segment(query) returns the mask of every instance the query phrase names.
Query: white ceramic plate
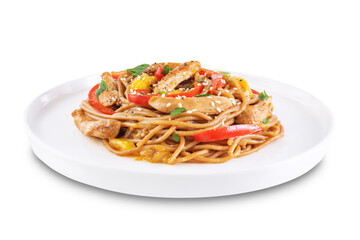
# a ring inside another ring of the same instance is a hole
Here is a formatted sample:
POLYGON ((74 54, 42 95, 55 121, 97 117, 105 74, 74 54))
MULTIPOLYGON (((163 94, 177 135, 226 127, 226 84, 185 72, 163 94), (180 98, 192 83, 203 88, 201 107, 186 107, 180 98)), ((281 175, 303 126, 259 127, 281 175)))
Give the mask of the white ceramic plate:
POLYGON ((285 130, 285 136, 251 155, 236 159, 220 164, 179 164, 175 165, 153 164, 143 161, 136 161, 132 158, 120 157, 109 152, 99 140, 82 135, 76 127, 71 116, 71 112, 78 107, 81 101, 87 98, 89 88, 100 81, 99 75, 86 77, 66 83, 49 90, 35 99, 29 106, 25 113, 26 128, 33 151, 43 162, 56 171, 70 178, 83 183, 109 190, 124 193, 144 196, 182 198, 207 197, 230 195, 263 189, 283 183, 298 177, 310 170, 324 157, 328 145, 333 124, 332 116, 327 107, 317 99, 303 91, 285 84, 272 80, 250 75, 232 73, 246 78, 251 87, 260 91, 265 90, 273 97, 275 113, 281 121, 285 130))

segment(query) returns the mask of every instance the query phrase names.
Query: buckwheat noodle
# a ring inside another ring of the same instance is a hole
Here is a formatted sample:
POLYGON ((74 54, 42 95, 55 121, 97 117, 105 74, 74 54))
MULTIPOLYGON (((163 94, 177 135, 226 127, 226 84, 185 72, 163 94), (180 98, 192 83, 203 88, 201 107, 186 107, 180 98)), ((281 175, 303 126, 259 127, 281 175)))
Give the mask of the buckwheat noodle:
POLYGON ((262 124, 264 131, 230 139, 211 142, 197 142, 191 137, 195 134, 203 131, 231 125, 235 124, 235 118, 241 114, 248 106, 255 105, 261 100, 256 96, 252 99, 248 99, 245 95, 239 83, 235 81, 235 87, 228 84, 223 89, 219 91, 218 95, 232 98, 236 101, 236 105, 223 111, 216 115, 208 115, 200 112, 194 111, 190 113, 186 111, 178 115, 173 116, 150 108, 139 106, 128 101, 125 92, 129 89, 131 78, 127 71, 122 71, 118 81, 117 81, 121 103, 121 107, 112 115, 103 114, 91 106, 86 100, 81 103, 80 108, 84 110, 87 116, 95 120, 100 120, 111 119, 121 121, 121 127, 124 139, 134 142, 137 148, 119 151, 110 146, 109 139, 102 139, 104 146, 111 152, 119 156, 132 156, 142 160, 146 160, 152 162, 160 162, 169 164, 184 163, 222 163, 234 158, 241 157, 255 152, 277 139, 283 136, 284 132, 283 126, 275 115, 272 115, 267 123, 262 124), (159 160, 154 160, 154 155, 158 152, 163 152, 168 154, 159 160), (171 135, 178 134, 180 142, 176 142, 171 135))

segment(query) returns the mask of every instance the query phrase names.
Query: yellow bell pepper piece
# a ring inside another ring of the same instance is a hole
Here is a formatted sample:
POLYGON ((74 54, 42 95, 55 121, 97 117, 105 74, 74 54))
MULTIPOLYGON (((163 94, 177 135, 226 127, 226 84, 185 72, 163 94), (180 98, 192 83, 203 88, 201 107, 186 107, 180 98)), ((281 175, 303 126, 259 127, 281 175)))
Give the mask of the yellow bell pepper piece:
POLYGON ((239 83, 239 84, 244 92, 247 93, 250 98, 254 97, 253 96, 253 95, 252 91, 247 82, 244 78, 238 77, 232 77, 232 79, 234 79, 238 81, 239 83))
POLYGON ((178 94, 184 92, 181 90, 175 90, 173 91, 172 91, 166 94, 178 94))
POLYGON ((124 139, 118 138, 110 138, 109 140, 109 144, 114 148, 117 150, 129 150, 135 148, 136 148, 135 143, 124 139))
POLYGON ((150 76, 145 73, 143 73, 143 74, 135 78, 136 79, 132 82, 131 89, 131 90, 142 89, 146 90, 150 92, 151 90, 151 89, 150 85, 155 84, 157 80, 155 76, 150 76))

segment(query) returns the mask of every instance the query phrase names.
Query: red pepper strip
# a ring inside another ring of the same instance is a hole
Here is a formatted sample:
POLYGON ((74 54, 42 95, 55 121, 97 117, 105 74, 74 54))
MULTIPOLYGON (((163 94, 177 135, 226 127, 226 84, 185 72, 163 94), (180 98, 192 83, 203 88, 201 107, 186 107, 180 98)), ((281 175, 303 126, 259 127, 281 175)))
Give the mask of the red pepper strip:
POLYGON ((200 68, 199 73, 200 75, 204 75, 207 77, 211 77, 212 85, 212 87, 209 92, 210 94, 214 94, 215 90, 217 90, 217 89, 225 86, 226 84, 226 82, 224 78, 224 75, 220 73, 209 70, 201 69, 200 68))
POLYGON ((88 95, 89 103, 90 105, 100 112, 106 114, 111 115, 115 113, 115 112, 112 108, 108 107, 106 107, 100 103, 100 102, 96 97, 95 91, 99 88, 99 84, 97 84, 90 90, 88 95))
MULTIPOLYGON (((159 96, 159 94, 151 95, 142 95, 128 94, 128 100, 133 103, 140 105, 146 106, 150 106, 148 102, 152 96, 159 96)), ((164 96, 169 97, 170 97, 174 98, 179 96, 194 97, 201 92, 204 86, 200 83, 195 82, 197 83, 194 84, 194 88, 186 92, 175 94, 169 94, 164 96)), ((133 90, 136 91, 138 93, 140 92, 144 94, 148 93, 147 92, 147 90, 142 90, 136 89, 138 90, 133 90)))
POLYGON ((251 89, 253 94, 259 95, 260 93, 257 91, 253 89, 251 89))
POLYGON ((113 77, 116 81, 119 77, 120 75, 120 72, 111 72, 112 79, 113 77))
POLYGON ((129 94, 128 96, 128 100, 133 103, 144 106, 150 106, 148 102, 149 101, 151 97, 156 96, 154 95, 139 95, 129 94))
POLYGON ((192 97, 194 97, 201 92, 204 86, 201 83, 195 82, 194 86, 195 87, 190 90, 185 92, 184 92, 176 94, 168 94, 164 96, 168 97, 172 97, 175 98, 179 96, 192 97))
POLYGON ((159 66, 154 75, 157 79, 157 80, 161 80, 164 76, 163 72, 164 66, 159 66))
POLYGON ((157 95, 147 95, 148 91, 146 90, 140 89, 136 89, 132 91, 136 93, 140 93, 143 95, 132 94, 128 94, 128 100, 133 103, 144 106, 150 106, 148 102, 149 101, 151 97, 155 96, 157 95))
POLYGON ((164 76, 163 72, 164 66, 168 65, 170 67, 174 69, 178 66, 172 65, 165 64, 167 65, 163 65, 159 67, 158 68, 155 73, 154 76, 158 79, 156 80, 161 80, 164 76))
POLYGON ((215 73, 215 72, 211 74, 212 87, 211 87, 209 92, 210 94, 214 94, 215 90, 217 90, 217 89, 225 86, 226 85, 226 81, 223 79, 223 75, 219 73, 215 73))
POLYGON ((260 132, 264 130, 263 128, 257 125, 246 124, 242 124, 240 125, 235 125, 224 127, 208 130, 195 134, 193 137, 196 141, 201 142, 208 142, 226 139, 233 138, 253 133, 260 132))
POLYGON ((199 72, 200 75, 205 75, 206 77, 210 77, 213 72, 214 74, 214 72, 210 70, 200 69, 199 72))

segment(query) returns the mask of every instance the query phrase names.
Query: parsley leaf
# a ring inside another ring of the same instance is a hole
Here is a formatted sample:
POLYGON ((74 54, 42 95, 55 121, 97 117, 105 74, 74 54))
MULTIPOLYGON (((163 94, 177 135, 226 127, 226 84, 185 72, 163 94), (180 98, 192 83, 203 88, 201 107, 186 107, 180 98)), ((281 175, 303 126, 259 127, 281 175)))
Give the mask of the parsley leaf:
POLYGON ((175 108, 170 114, 170 116, 172 116, 180 114, 185 111, 185 108, 175 108))
POLYGON ((192 82, 188 88, 189 89, 193 88, 194 87, 194 83, 192 82))
POLYGON ((199 79, 194 81, 198 82, 203 82, 205 80, 203 79, 199 79))
POLYGON ((262 123, 267 124, 269 122, 270 118, 268 117, 269 118, 265 118, 262 122, 262 123))
POLYGON ((163 95, 161 94, 166 94, 166 92, 164 91, 159 91, 160 94, 163 95))
POLYGON ((103 79, 99 85, 99 87, 95 92, 96 98, 98 99, 100 94, 104 91, 108 90, 107 89, 107 86, 104 80, 103 79))
POLYGON ((211 96, 211 94, 201 94, 203 95, 196 94, 196 97, 202 97, 211 96))
POLYGON ((180 142, 179 135, 180 134, 174 134, 172 135, 173 139, 177 142, 180 142))
POLYGON ((268 97, 269 99, 269 97, 266 92, 267 91, 264 91, 260 93, 258 97, 262 100, 266 100, 268 97))
POLYGON ((170 65, 165 65, 162 72, 165 76, 166 75, 172 70, 174 69, 168 66, 170 65))
POLYGON ((226 75, 231 73, 225 72, 220 71, 221 74, 226 75))
POLYGON ((138 66, 135 66, 137 67, 131 69, 127 69, 128 72, 134 76, 137 76, 142 75, 142 74, 145 70, 148 66, 149 68, 149 64, 142 64, 138 66))

